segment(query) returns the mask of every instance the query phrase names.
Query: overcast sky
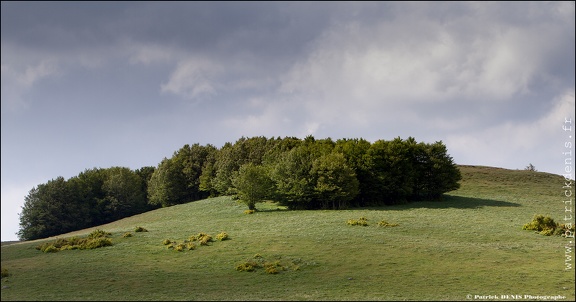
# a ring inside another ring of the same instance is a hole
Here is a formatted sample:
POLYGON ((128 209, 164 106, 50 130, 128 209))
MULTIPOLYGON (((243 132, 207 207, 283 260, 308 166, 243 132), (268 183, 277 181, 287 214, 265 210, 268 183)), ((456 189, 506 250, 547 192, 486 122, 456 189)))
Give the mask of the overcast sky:
POLYGON ((367 2, 246 2, 1 2, 1 240, 15 240, 24 198, 33 187, 60 176, 71 178, 88 168, 122 166, 134 169, 155 165, 187 143, 211 144, 220 147, 243 136, 298 137, 364 138, 370 140, 414 137, 418 142, 444 141, 456 163, 523 169, 531 162, 539 171, 564 174, 565 142, 574 140, 574 132, 563 131, 564 119, 571 119, 574 130, 575 84, 575 2, 367 2))

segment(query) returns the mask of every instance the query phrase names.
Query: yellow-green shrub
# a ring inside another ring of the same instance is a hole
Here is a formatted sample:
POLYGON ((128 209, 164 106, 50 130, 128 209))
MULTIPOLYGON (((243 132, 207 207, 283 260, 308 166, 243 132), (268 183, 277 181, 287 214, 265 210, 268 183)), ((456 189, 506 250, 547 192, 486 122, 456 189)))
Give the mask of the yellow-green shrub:
POLYGON ((400 224, 385 222, 387 221, 383 220, 378 223, 378 226, 385 227, 395 227, 399 225, 400 224))
POLYGON ((93 231, 88 235, 88 239, 94 239, 103 237, 107 237, 111 235, 111 233, 98 229, 97 229, 93 231))
POLYGON ((528 223, 523 226, 523 230, 532 230, 542 235, 549 236, 555 233, 555 231, 559 226, 551 217, 542 215, 534 215, 533 220, 529 223, 528 223))
POLYGON ((368 226, 368 219, 364 217, 361 217, 357 220, 353 219, 349 219, 347 222, 348 225, 357 226, 355 225, 362 226, 368 226))
POLYGON ((216 238, 217 240, 221 241, 229 239, 229 237, 227 233, 226 232, 222 232, 218 234, 217 233, 216 238))
POLYGON ((135 228, 135 232, 148 232, 148 230, 140 226, 139 226, 135 228))

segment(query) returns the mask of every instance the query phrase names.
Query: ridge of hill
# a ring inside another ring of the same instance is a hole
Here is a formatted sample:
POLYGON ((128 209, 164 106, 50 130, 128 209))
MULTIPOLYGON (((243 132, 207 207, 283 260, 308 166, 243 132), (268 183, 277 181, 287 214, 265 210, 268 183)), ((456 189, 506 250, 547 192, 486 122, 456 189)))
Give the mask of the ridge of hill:
POLYGON ((570 239, 556 236, 543 236, 522 230, 522 225, 529 222, 535 214, 549 215, 559 222, 564 218, 564 177, 547 173, 480 166, 459 166, 462 174, 461 189, 446 194, 443 201, 425 201, 393 206, 338 210, 289 211, 271 202, 257 204, 258 211, 252 215, 244 214, 245 206, 228 197, 212 198, 155 210, 96 227, 61 235, 57 238, 86 235, 97 228, 112 233, 113 246, 91 250, 77 250, 43 253, 34 248, 39 244, 56 238, 51 238, 2 246, 2 266, 10 275, 2 280, 1 300, 229 300, 463 300, 476 295, 523 295, 562 296, 566 300, 574 300, 574 257, 572 248, 571 268, 567 269, 567 247, 570 239), (182 242, 201 231, 215 236, 224 230, 231 239, 180 252, 166 248, 161 242, 166 239, 182 242), (257 255, 284 268, 277 274, 268 274, 263 270, 248 272, 236 271, 236 265, 256 259, 257 255), (346 225, 347 220, 365 217, 369 225, 365 227, 346 225), (399 225, 395 227, 378 227, 380 220, 399 225), (134 233, 136 226, 147 228, 148 232, 134 233), (132 237, 122 237, 125 232, 132 232, 132 237))

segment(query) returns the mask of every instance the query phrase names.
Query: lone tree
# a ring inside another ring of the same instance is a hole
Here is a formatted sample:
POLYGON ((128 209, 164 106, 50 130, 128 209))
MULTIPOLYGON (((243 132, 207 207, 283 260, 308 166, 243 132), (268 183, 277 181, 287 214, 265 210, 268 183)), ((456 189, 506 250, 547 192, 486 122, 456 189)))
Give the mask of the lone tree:
POLYGON ((271 196, 274 191, 274 183, 268 175, 267 170, 264 166, 248 163, 243 165, 239 168, 238 173, 234 178, 232 182, 237 191, 238 196, 242 202, 246 204, 250 210, 255 210, 256 203, 261 202, 271 197, 271 196))
POLYGON ((534 165, 530 163, 528 166, 526 166, 525 170, 530 171, 537 171, 534 165))

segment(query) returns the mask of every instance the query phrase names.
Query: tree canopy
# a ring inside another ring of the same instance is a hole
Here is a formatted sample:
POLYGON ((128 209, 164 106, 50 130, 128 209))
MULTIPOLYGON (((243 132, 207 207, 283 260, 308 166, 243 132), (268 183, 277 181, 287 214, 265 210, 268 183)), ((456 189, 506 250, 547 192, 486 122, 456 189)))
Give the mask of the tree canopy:
POLYGON ((251 209, 255 209, 257 203, 266 200, 274 200, 293 209, 342 209, 350 207, 389 205, 420 200, 438 200, 445 193, 459 188, 460 172, 442 141, 431 143, 418 143, 412 136, 407 139, 379 140, 372 143, 362 138, 332 140, 331 138, 317 139, 310 135, 303 139, 292 137, 278 138, 255 137, 238 139, 235 143, 226 143, 220 149, 211 145, 187 144, 175 152, 172 157, 163 159, 156 167, 144 167, 134 171, 124 167, 99 168, 89 169, 67 180, 60 177, 34 187, 25 198, 25 203, 20 214, 20 229, 17 236, 25 240, 52 236, 61 233, 98 225, 160 207, 165 207, 218 195, 235 195, 251 209))

